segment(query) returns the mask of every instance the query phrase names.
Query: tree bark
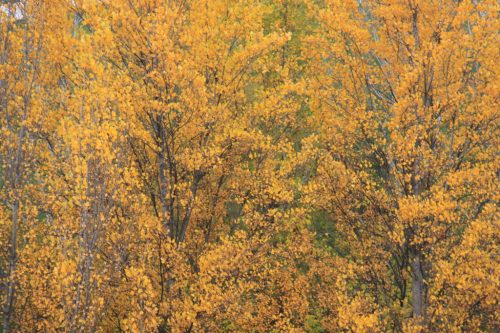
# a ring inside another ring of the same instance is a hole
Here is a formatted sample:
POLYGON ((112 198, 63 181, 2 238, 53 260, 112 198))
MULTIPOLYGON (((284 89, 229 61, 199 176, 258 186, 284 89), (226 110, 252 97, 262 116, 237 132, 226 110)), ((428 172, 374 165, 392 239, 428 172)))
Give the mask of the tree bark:
POLYGON ((417 321, 421 323, 425 320, 426 294, 427 294, 422 265, 422 260, 421 255, 418 251, 414 251, 411 261, 412 283, 412 297, 413 317, 417 319, 417 321))

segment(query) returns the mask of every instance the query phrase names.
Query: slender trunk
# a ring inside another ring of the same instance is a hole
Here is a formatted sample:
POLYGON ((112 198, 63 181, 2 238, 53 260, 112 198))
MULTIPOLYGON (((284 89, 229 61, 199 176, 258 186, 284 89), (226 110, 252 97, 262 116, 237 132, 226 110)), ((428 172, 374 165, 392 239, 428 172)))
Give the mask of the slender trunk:
POLYGON ((423 322, 425 319, 426 297, 426 288, 425 284, 423 271, 421 254, 417 252, 413 254, 413 257, 411 262, 412 280, 412 300, 413 314, 414 318, 416 318, 418 322, 423 322))
MULTIPOLYGON (((23 124, 19 131, 17 141, 17 148, 15 153, 15 157, 10 159, 14 163, 11 167, 9 181, 11 189, 14 193, 14 201, 12 204, 12 221, 9 257, 9 272, 7 286, 7 296, 4 306, 3 333, 7 333, 10 331, 12 316, 15 295, 15 284, 14 277, 16 269, 17 257, 17 243, 19 224, 20 195, 19 192, 22 187, 23 178, 25 171, 23 165, 25 164, 23 147, 25 142, 26 132, 26 128, 23 124)), ((24 97, 24 102, 22 118, 23 123, 27 119, 29 102, 27 78, 27 74, 25 74, 25 84, 27 91, 24 97)))
POLYGON ((5 333, 10 332, 10 327, 12 314, 12 310, 14 301, 15 281, 13 281, 13 276, 15 272, 16 268, 17 252, 17 238, 18 220, 19 202, 16 198, 16 200, 13 204, 12 211, 12 221, 11 240, 11 244, 9 258, 9 272, 7 285, 6 300, 4 306, 3 331, 5 333))
POLYGON ((180 233, 178 237, 178 242, 183 242, 185 238, 186 230, 191 218, 192 210, 194 203, 196 199, 196 196, 199 184, 204 174, 203 172, 197 171, 194 174, 193 178, 193 182, 191 190, 191 196, 189 200, 188 204, 186 208, 186 212, 184 218, 182 222, 180 233))
POLYGON ((161 205, 162 211, 162 219, 164 219, 164 227, 168 232, 169 237, 172 238, 174 237, 174 226, 172 222, 173 218, 171 215, 167 192, 168 192, 167 175, 167 166, 165 161, 166 159, 166 155, 164 147, 162 146, 161 150, 158 154, 158 160, 159 182, 159 197, 161 205))

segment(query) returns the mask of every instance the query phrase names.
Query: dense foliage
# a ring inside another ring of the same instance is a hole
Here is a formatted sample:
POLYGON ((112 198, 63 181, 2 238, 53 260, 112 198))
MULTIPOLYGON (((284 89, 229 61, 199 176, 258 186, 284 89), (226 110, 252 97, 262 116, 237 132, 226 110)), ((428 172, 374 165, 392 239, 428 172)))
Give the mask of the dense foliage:
POLYGON ((495 0, 234 0, 2 0, 0 8, 0 332, 492 332, 500 330, 499 301, 500 180, 498 41, 500 4, 495 0))

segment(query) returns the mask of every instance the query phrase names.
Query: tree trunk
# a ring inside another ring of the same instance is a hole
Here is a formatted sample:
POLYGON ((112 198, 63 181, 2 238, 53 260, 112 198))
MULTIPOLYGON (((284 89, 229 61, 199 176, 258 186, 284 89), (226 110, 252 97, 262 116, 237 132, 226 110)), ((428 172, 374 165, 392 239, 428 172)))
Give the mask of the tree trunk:
POLYGON ((417 319, 417 321, 421 323, 425 320, 426 296, 427 293, 424 278, 421 255, 417 250, 412 256, 411 262, 412 280, 412 297, 413 317, 417 319))

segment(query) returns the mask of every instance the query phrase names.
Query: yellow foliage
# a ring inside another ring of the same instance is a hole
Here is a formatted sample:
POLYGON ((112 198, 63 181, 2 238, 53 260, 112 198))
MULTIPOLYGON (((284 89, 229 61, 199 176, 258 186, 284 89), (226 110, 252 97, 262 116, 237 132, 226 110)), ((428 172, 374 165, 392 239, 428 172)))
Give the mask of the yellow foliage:
POLYGON ((127 0, 107 1, 19 0, 0 3, 0 321, 3 332, 464 332, 491 332, 498 329, 499 158, 498 1, 357 0, 127 0))

